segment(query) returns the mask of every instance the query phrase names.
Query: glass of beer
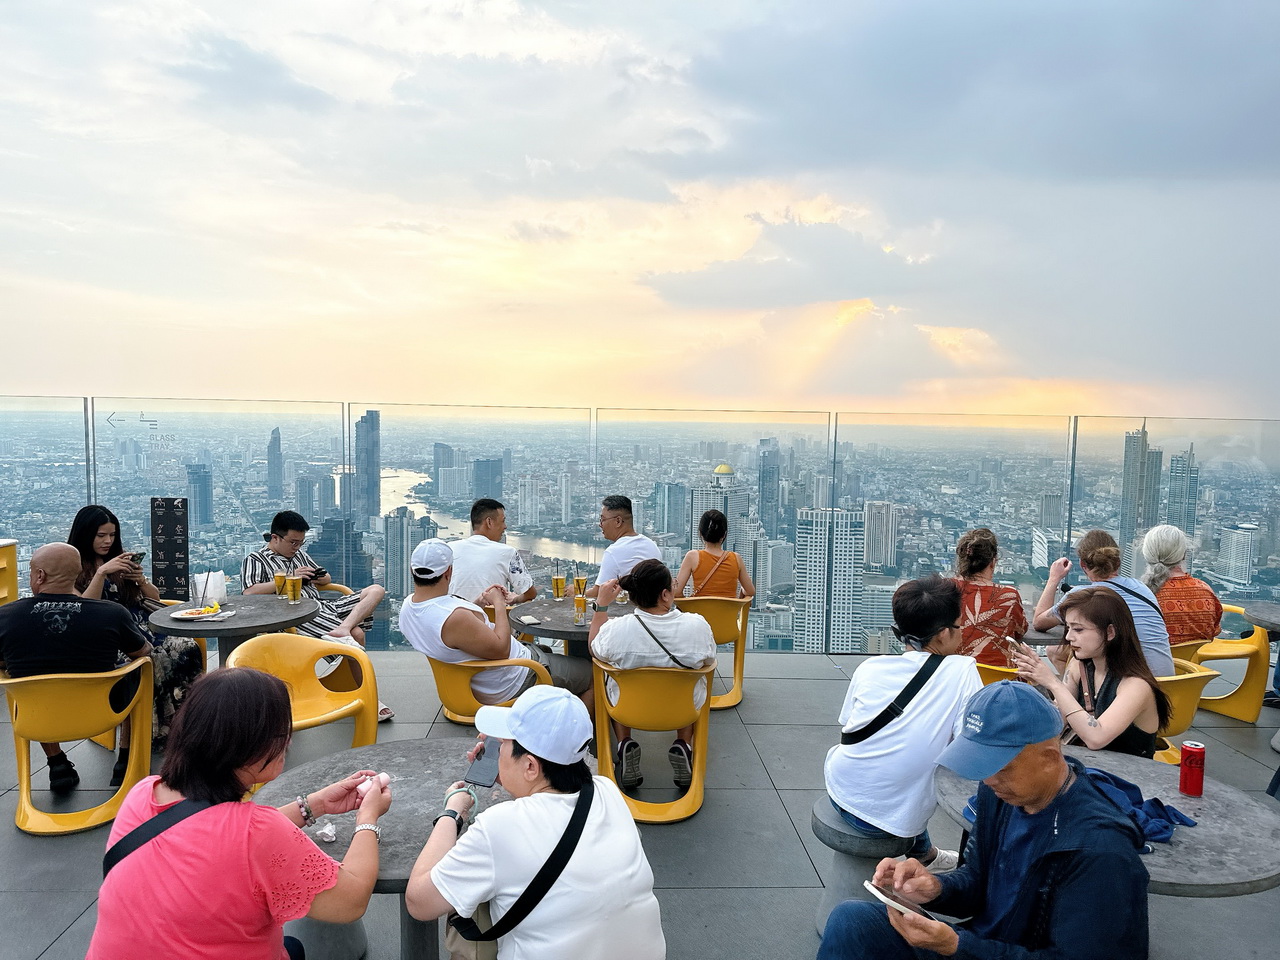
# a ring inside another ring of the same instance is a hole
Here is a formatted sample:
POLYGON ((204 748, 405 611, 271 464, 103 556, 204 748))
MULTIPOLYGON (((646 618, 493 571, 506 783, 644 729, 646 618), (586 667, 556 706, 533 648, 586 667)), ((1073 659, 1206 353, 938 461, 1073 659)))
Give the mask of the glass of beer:
POLYGON ((574 597, 574 625, 581 626, 586 624, 586 598, 584 594, 579 594, 574 597))
POLYGON ((286 574, 282 572, 276 572, 274 575, 274 582, 275 592, 278 597, 284 598, 286 595, 286 574))
POLYGON ((301 575, 295 574, 288 574, 285 579, 285 589, 289 604, 296 604, 300 603, 302 592, 302 579, 301 575))
POLYGON ((552 583, 554 600, 560 601, 564 598, 566 583, 566 577, 562 574, 553 574, 552 583))
POLYGON ((574 586, 576 595, 585 595, 587 580, 586 576, 582 576, 574 575, 574 586))

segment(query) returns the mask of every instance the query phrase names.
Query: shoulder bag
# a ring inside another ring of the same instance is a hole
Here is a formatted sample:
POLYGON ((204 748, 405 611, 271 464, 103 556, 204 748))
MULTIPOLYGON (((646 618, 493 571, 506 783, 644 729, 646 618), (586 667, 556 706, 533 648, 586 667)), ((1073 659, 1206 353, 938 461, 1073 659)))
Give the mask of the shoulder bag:
POLYGON ((164 831, 196 813, 213 805, 209 802, 184 799, 141 824, 106 850, 103 859, 103 875, 104 879, 113 867, 124 858, 164 831))
POLYGON ((1140 593, 1111 580, 1101 581, 1101 584, 1124 592, 1140 600, 1152 608, 1163 617, 1163 613, 1158 604, 1140 593))
POLYGON ((900 693, 884 710, 865 726, 855 731, 841 732, 841 745, 853 745, 868 739, 902 714, 907 706, 938 668, 945 656, 941 654, 930 654, 924 663, 900 693))
MULTIPOLYGON (((542 900, 563 871, 578 844, 593 800, 595 790, 593 780, 588 779, 581 789, 572 814, 563 834, 548 858, 525 890, 502 918, 487 930, 481 931, 474 917, 464 918, 452 913, 449 917, 445 940, 446 948, 455 956, 483 956, 484 943, 495 941, 511 932, 542 900)), ((495 957, 496 951, 488 954, 495 957)))

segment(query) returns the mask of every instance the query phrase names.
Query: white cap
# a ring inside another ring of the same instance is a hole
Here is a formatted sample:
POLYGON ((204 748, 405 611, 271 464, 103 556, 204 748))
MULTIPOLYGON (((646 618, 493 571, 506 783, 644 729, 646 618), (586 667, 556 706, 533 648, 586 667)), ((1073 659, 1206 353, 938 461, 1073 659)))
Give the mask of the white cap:
POLYGON ((539 758, 563 765, 573 764, 586 756, 593 731, 591 719, 583 702, 567 690, 547 685, 534 685, 516 699, 512 707, 482 706, 475 715, 475 729, 488 736, 517 741, 530 753, 539 758))
POLYGON ((414 574, 423 579, 432 579, 440 576, 453 565, 454 557, 451 547, 438 537, 421 541, 414 549, 411 558, 411 569, 414 574))

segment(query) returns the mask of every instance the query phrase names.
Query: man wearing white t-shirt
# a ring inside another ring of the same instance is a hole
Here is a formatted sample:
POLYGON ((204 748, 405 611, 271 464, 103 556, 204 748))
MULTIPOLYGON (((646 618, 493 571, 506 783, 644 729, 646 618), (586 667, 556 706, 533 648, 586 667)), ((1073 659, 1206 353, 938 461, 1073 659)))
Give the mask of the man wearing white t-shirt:
POLYGON ((893 596, 894 633, 906 647, 902 656, 872 657, 856 668, 839 715, 843 741, 829 750, 824 768, 827 791, 835 808, 854 832, 872 839, 890 837, 915 839, 909 855, 936 872, 955 869, 958 853, 934 848, 926 826, 936 807, 934 776, 937 757, 962 729, 965 703, 982 685, 973 658, 955 655, 961 641, 961 593, 955 581, 935 576, 902 584, 893 596), (944 659, 899 715, 860 742, 848 742, 880 716, 933 655, 944 659))
MULTIPOLYGON (((592 704, 592 671, 590 661, 547 652, 533 645, 522 643, 512 634, 503 587, 494 584, 478 599, 495 610, 492 625, 480 605, 450 594, 454 561, 451 546, 438 538, 421 541, 412 552, 410 565, 415 591, 401 605, 399 628, 411 645, 431 659, 453 664, 473 660, 533 659, 545 665, 554 684, 582 697, 586 704, 592 704)), ((497 666, 477 673, 472 682, 472 690, 481 703, 500 703, 511 699, 536 683, 536 675, 527 666, 497 666)))
POLYGON ((593 598, 597 596, 601 585, 626 575, 640 562, 647 559, 661 559, 661 551, 652 540, 634 531, 632 500, 624 495, 611 495, 604 498, 599 520, 602 534, 610 543, 603 556, 599 573, 595 582, 586 592, 586 596, 593 598))
POLYGON ((504 505, 496 500, 482 497, 473 504, 470 514, 472 535, 468 538, 450 543, 454 557, 451 591, 454 595, 476 603, 487 589, 495 584, 504 588, 507 603, 517 603, 532 600, 537 592, 518 550, 501 542, 506 530, 504 505))
POLYGON ((472 917, 480 904, 488 901, 494 926, 500 923, 550 857, 579 802, 589 806, 578 842, 558 877, 532 911, 498 942, 498 960, 569 958, 576 960, 665 960, 666 948, 652 874, 635 823, 617 786, 605 777, 592 777, 585 761, 594 726, 582 703, 557 688, 537 686, 523 693, 511 708, 484 706, 476 713, 476 728, 488 739, 477 750, 498 750, 498 782, 516 799, 487 807, 465 833, 461 831, 474 802, 458 781, 446 795, 444 812, 437 817, 408 882, 404 900, 410 915, 427 922, 454 910, 462 917, 472 917))

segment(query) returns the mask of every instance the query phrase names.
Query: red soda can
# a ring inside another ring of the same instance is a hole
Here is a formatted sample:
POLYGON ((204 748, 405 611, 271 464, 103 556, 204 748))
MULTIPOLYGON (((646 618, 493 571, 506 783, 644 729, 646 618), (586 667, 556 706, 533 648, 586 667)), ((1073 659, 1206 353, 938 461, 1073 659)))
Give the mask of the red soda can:
POLYGON ((1203 793, 1205 757, 1206 749, 1203 743, 1191 741, 1185 741, 1181 747, 1181 754, 1179 784, 1179 791, 1186 796, 1200 797, 1203 793))

